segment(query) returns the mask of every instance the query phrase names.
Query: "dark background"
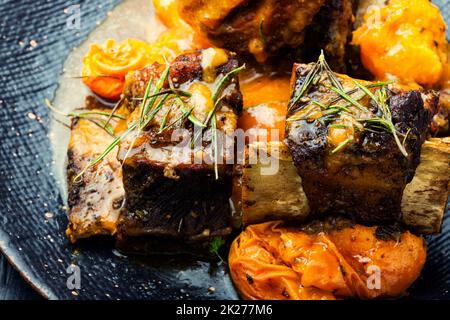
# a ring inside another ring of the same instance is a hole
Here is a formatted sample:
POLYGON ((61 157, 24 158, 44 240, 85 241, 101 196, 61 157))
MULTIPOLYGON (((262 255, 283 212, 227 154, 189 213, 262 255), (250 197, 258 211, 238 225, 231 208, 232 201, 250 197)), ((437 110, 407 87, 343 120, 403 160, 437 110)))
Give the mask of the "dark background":
MULTIPOLYGON (((57 76, 61 73, 64 60, 71 48, 79 44, 95 26, 97 22, 103 20, 108 10, 121 1, 115 0, 86 0, 64 1, 53 0, 48 1, 24 0, 0 0, 0 121, 11 121, 11 108, 16 113, 25 114, 30 111, 30 106, 38 99, 51 98, 57 88, 57 76), (80 4, 82 9, 82 28, 76 32, 68 32, 62 28, 66 19, 64 9, 75 4, 80 4), (15 95, 16 87, 20 81, 29 81, 31 95, 25 96, 19 96, 15 95), (37 46, 30 45, 32 40, 37 41, 37 46)), ((40 297, 19 275, 9 264, 4 256, 0 254, 0 300, 7 299, 39 299, 40 297)), ((8 180, 16 178, 8 175, 11 168, 12 151, 17 132, 13 132, 0 122, 0 202, 8 204, 14 202, 10 193, 8 180)), ((14 192, 14 197, 20 196, 22 202, 31 201, 43 201, 38 199, 39 186, 28 186, 26 181, 14 184, 18 189, 14 192)), ((50 153, 46 159, 35 160, 32 149, 23 151, 22 159, 37 173, 51 157, 50 153)), ((35 124, 37 132, 41 132, 33 137, 34 141, 38 143, 46 140, 45 131, 42 135, 42 127, 48 125, 48 119, 44 119, 42 123, 35 124)), ((0 206, 0 228, 12 208, 0 206)), ((448 17, 449 13, 450 1, 435 1, 440 3, 444 15, 448 17)), ((53 206, 61 201, 57 195, 51 195, 46 201, 53 206)))

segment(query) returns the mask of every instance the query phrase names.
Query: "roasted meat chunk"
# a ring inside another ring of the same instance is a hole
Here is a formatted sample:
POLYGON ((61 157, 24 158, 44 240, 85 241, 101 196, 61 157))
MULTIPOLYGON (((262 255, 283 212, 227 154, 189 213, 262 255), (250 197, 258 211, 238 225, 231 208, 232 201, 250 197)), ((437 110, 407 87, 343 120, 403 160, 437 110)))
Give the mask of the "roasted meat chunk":
MULTIPOLYGON (((124 199, 124 192, 122 180, 122 171, 117 156, 117 147, 110 153, 99 166, 87 170, 82 176, 78 176, 89 163, 103 152, 114 139, 113 137, 100 127, 98 122, 82 118, 76 118, 72 121, 71 130, 71 136, 68 151, 68 164, 67 168, 68 186, 69 224, 66 232, 72 242, 95 235, 115 235, 119 215, 124 199)), ((110 123, 114 129, 119 123, 113 118, 110 123)), ((91 110, 91 112, 108 112, 104 110, 91 110)))
POLYGON ((401 200, 406 184, 412 180, 420 160, 421 148, 427 134, 430 122, 437 109, 438 95, 432 91, 406 91, 392 84, 379 82, 375 83, 358 81, 331 71, 322 56, 316 64, 295 64, 293 72, 293 93, 288 112, 286 142, 302 180, 302 184, 312 213, 320 215, 341 213, 351 215, 358 221, 369 224, 399 221, 401 217, 401 200))
POLYGON ((179 6, 180 14, 193 28, 205 35, 217 46, 229 49, 244 55, 252 55, 261 63, 283 51, 303 52, 305 47, 315 51, 319 43, 334 58, 343 58, 344 49, 347 37, 351 31, 352 7, 350 0, 318 0, 310 1, 298 0, 294 1, 278 0, 245 1, 241 0, 230 1, 198 0, 179 0, 179 6), (305 37, 311 44, 305 46, 305 37))
POLYGON ((433 117, 433 121, 431 126, 432 134, 435 136, 448 136, 450 132, 450 127, 449 123, 450 117, 450 88, 448 88, 440 91, 440 95, 439 106, 437 114, 433 117))
POLYGON ((235 55, 220 49, 207 49, 180 56, 167 67, 155 64, 128 77, 123 102, 133 111, 128 120, 128 127, 131 132, 121 143, 118 155, 119 161, 123 163, 123 178, 126 197, 126 203, 120 217, 118 232, 118 247, 126 251, 175 253, 179 252, 202 253, 214 237, 226 237, 232 230, 233 218, 229 200, 232 189, 233 156, 234 144, 233 136, 239 114, 242 108, 242 101, 236 72, 240 70, 235 55), (145 97, 149 87, 153 90, 150 98, 145 97), (229 144, 223 148, 219 147, 225 139, 229 144), (203 134, 198 123, 204 125, 203 134))
POLYGON ((346 47, 348 42, 351 37, 353 10, 352 0, 327 0, 315 17, 311 25, 307 28, 303 52, 303 61, 314 61, 322 48, 327 56, 328 63, 337 71, 342 72, 346 72, 346 47))
MULTIPOLYGON (((302 181, 292 160, 288 147, 282 142, 272 142, 266 143, 255 143, 249 144, 245 163, 249 164, 253 153, 262 152, 278 161, 278 169, 275 175, 265 175, 261 173, 271 165, 262 159, 249 165, 237 166, 235 171, 241 174, 236 176, 233 198, 237 212, 242 212, 242 224, 247 225, 276 220, 305 222, 314 217, 314 213, 310 211, 307 198, 303 190, 302 181), (279 188, 280 184, 284 188, 279 188)), ((420 163, 416 170, 413 180, 407 185, 404 191, 401 206, 403 227, 418 234, 440 234, 450 189, 450 138, 429 138, 422 146, 420 163)))

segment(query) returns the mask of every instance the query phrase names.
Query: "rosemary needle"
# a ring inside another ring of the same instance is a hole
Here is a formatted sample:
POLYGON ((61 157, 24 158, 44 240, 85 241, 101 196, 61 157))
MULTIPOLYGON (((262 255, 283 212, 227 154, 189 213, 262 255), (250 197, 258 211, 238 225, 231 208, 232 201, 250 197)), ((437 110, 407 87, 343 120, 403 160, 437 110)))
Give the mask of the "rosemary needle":
POLYGON ((370 112, 366 107, 362 106, 359 102, 355 100, 349 95, 343 91, 335 87, 330 87, 331 90, 337 93, 344 99, 361 110, 365 112, 370 112))
POLYGON ((108 112, 96 111, 85 111, 78 113, 70 112, 72 113, 65 113, 55 108, 48 99, 45 99, 45 102, 48 108, 58 114, 68 117, 81 117, 93 115, 107 116, 111 116, 111 117, 123 120, 126 119, 124 116, 118 115, 110 115, 112 114, 108 112))
POLYGON ((116 137, 112 143, 95 159, 88 164, 74 179, 74 181, 79 181, 79 179, 83 176, 86 171, 102 161, 121 141, 137 127, 138 123, 139 122, 135 122, 123 133, 120 136, 116 137))
POLYGON ((267 40, 264 34, 263 25, 264 23, 264 19, 261 19, 259 26, 259 36, 264 46, 267 46, 267 40))
POLYGON ((354 138, 350 137, 348 138, 339 144, 336 148, 331 151, 331 154, 334 154, 338 152, 347 146, 353 139, 354 138))
MULTIPOLYGON (((326 85, 329 89, 338 94, 338 97, 334 98, 327 104, 312 100, 312 103, 327 111, 320 117, 324 119, 331 115, 338 114, 342 111, 352 113, 348 107, 352 105, 364 112, 372 113, 358 101, 367 96, 375 103, 381 115, 380 117, 363 118, 354 120, 365 124, 365 130, 372 132, 386 131, 392 135, 401 153, 406 157, 408 156, 405 146, 406 141, 411 129, 408 130, 401 142, 398 136, 400 134, 397 130, 392 120, 392 116, 390 108, 387 103, 388 97, 386 86, 394 82, 393 81, 372 83, 365 86, 353 79, 356 88, 348 91, 345 91, 342 85, 328 65, 324 57, 322 51, 319 59, 307 75, 302 85, 288 107, 288 111, 292 112, 293 108, 308 91, 311 84, 319 81, 322 73, 326 72, 328 79, 332 85, 326 85), (350 96, 359 90, 364 94, 356 99, 350 96), (332 104, 344 99, 349 103, 342 106, 332 104), (379 87, 375 94, 370 91, 369 88, 376 88, 379 87)), ((344 141, 331 152, 333 154, 345 147, 353 138, 344 141)), ((295 115, 286 120, 290 122, 301 120, 307 121, 308 117, 295 115)), ((330 124, 329 127, 340 128, 340 124, 330 124)), ((334 119, 326 119, 329 121, 333 121, 334 119)))

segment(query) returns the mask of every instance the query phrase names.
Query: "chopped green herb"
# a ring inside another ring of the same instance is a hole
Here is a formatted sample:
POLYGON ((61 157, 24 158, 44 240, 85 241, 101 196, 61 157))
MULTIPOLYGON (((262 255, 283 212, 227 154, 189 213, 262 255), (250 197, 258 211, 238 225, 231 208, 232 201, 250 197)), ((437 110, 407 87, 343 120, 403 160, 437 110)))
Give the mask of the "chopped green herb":
POLYGON ((338 88, 334 87, 330 87, 331 90, 337 93, 344 99, 361 110, 365 112, 370 112, 367 108, 363 106, 349 95, 342 90, 338 88))
POLYGON ((350 137, 348 138, 339 144, 335 149, 331 151, 331 154, 334 154, 340 151, 348 145, 353 139, 354 138, 350 137))
POLYGON ((221 237, 220 236, 216 236, 215 238, 214 236, 210 243, 209 250, 210 253, 216 256, 223 262, 225 262, 223 258, 221 256, 219 252, 220 248, 225 244, 225 240, 221 237))
POLYGON ((343 129, 347 129, 348 127, 348 126, 341 124, 331 124, 327 127, 330 128, 343 129))
POLYGON ((267 46, 267 40, 264 34, 263 26, 264 22, 264 19, 261 19, 259 27, 259 36, 264 46, 267 46))

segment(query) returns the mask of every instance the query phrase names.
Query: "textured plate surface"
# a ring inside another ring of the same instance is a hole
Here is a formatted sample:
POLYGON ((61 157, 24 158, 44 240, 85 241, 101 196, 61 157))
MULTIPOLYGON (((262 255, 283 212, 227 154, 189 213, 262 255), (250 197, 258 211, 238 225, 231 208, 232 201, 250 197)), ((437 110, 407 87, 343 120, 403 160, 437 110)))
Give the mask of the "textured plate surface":
MULTIPOLYGON (((55 299, 221 299, 236 299, 237 295, 223 265, 216 265, 183 258, 158 257, 143 261, 127 258, 114 251, 111 241, 104 239, 84 242, 74 246, 70 244, 64 234, 67 219, 57 182, 53 175, 52 153, 48 134, 49 114, 43 103, 45 98, 52 99, 57 88, 64 61, 72 48, 80 44, 95 27, 120 0, 72 0, 68 1, 0 0, 0 75, 2 82, 0 92, 0 248, 25 279, 45 297, 55 299), (66 283, 70 275, 66 271, 71 264, 79 266, 81 274, 81 290, 68 290, 66 283), (81 5, 81 26, 79 30, 67 28, 68 10, 71 5, 81 5), (210 294, 207 289, 211 286, 215 287, 215 293, 210 294)), ((428 239, 429 256, 421 277, 410 291, 409 297, 417 299, 450 299, 450 218, 447 213, 442 235, 428 239)), ((438 1, 448 21, 450 1, 438 1)))

